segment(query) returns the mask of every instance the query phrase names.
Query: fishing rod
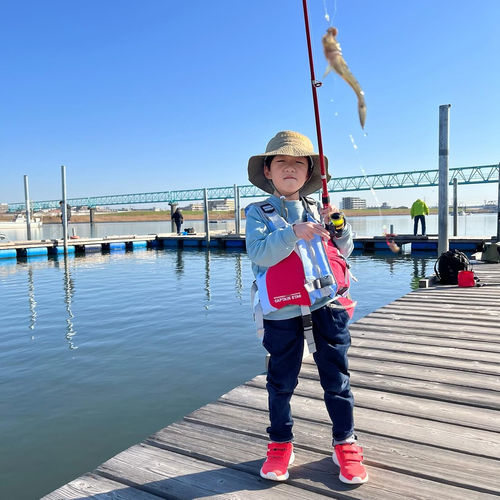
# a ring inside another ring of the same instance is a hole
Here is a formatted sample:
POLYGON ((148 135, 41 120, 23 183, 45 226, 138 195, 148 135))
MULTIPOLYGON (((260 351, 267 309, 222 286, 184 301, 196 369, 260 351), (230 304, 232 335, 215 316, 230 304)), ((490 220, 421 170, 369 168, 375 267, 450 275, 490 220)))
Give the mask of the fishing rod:
POLYGON ((325 162, 324 159, 322 139, 317 92, 317 88, 321 87, 322 83, 315 78, 310 31, 309 22, 307 0, 302 0, 305 26, 308 49, 309 62, 314 109, 316 128, 320 164, 320 168, 322 187, 322 199, 323 207, 326 208, 330 206, 330 200, 328 191, 325 162))

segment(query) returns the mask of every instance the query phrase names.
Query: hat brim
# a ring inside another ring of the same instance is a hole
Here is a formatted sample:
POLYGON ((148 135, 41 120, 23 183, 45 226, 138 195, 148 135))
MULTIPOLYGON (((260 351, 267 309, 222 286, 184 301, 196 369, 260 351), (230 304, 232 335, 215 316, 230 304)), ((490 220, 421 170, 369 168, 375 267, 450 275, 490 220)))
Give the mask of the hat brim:
MULTIPOLYGON (((264 161, 267 156, 284 155, 288 153, 279 151, 281 152, 270 152, 253 156, 249 159, 248 166, 248 177, 250 182, 257 187, 270 194, 274 194, 274 188, 271 182, 264 176, 264 161)), ((320 155, 305 151, 299 155, 295 149, 293 156, 302 156, 311 157, 313 162, 313 170, 309 179, 300 190, 299 193, 302 196, 306 196, 320 190, 322 187, 320 167, 320 155)), ((325 169, 326 169, 327 183, 331 178, 328 172, 328 158, 324 155, 325 169)))

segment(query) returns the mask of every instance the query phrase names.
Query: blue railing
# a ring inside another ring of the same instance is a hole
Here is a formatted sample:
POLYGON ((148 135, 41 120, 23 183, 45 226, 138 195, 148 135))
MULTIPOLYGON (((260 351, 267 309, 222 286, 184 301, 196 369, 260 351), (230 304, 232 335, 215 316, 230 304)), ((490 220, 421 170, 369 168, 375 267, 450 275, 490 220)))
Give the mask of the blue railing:
MULTIPOLYGON (((439 179, 439 170, 423 170, 421 171, 405 172, 346 177, 331 179, 328 186, 330 192, 340 192, 408 188, 437 186, 439 179)), ((91 207, 117 205, 155 203, 172 203, 203 200, 204 190, 200 189, 189 190, 167 191, 147 193, 116 195, 94 197, 72 198, 68 199, 69 204, 76 207, 85 206, 91 207)), ((499 165, 494 165, 452 168, 448 172, 451 185, 456 177, 459 184, 473 184, 498 182, 499 174, 499 165)), ((234 185, 229 187, 207 188, 208 200, 217 200, 234 197, 234 185)), ((240 192, 240 197, 245 198, 266 196, 267 194, 253 185, 239 186, 240 192)), ((59 200, 33 201, 33 210, 59 208, 59 200)), ((9 211, 17 211, 25 208, 25 203, 13 203, 8 205, 9 211)))

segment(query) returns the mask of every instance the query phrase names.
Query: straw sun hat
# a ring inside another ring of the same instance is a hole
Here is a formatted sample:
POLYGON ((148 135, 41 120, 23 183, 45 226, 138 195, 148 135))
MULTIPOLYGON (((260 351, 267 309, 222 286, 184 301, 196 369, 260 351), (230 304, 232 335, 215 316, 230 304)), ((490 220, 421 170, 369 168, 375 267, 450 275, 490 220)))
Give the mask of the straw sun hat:
MULTIPOLYGON (((300 133, 289 131, 282 131, 269 141, 265 153, 250 157, 248 164, 248 176, 251 183, 261 189, 271 194, 274 194, 274 187, 269 179, 264 176, 264 165, 266 157, 279 155, 300 156, 311 157, 313 164, 313 169, 309 179, 300 190, 300 196, 306 196, 321 189, 321 180, 319 154, 315 153, 310 139, 300 133)), ((331 177, 328 173, 328 158, 324 156, 325 165, 327 176, 327 182, 331 177)))

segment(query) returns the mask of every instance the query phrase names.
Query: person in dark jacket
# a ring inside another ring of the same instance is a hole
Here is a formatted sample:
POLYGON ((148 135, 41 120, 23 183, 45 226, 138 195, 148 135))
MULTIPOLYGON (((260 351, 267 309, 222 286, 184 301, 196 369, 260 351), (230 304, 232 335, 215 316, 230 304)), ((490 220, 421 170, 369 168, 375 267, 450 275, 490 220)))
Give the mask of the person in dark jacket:
POLYGON ((173 221, 174 220, 177 230, 177 234, 181 234, 181 226, 183 223, 183 216, 180 209, 178 207, 172 216, 173 221))
MULTIPOLYGON (((66 206, 66 215, 67 223, 69 223, 71 218, 71 207, 68 203, 66 206)), ((61 216, 60 214, 61 222, 63 219, 63 201, 60 201, 59 203, 61 211, 61 216)))

